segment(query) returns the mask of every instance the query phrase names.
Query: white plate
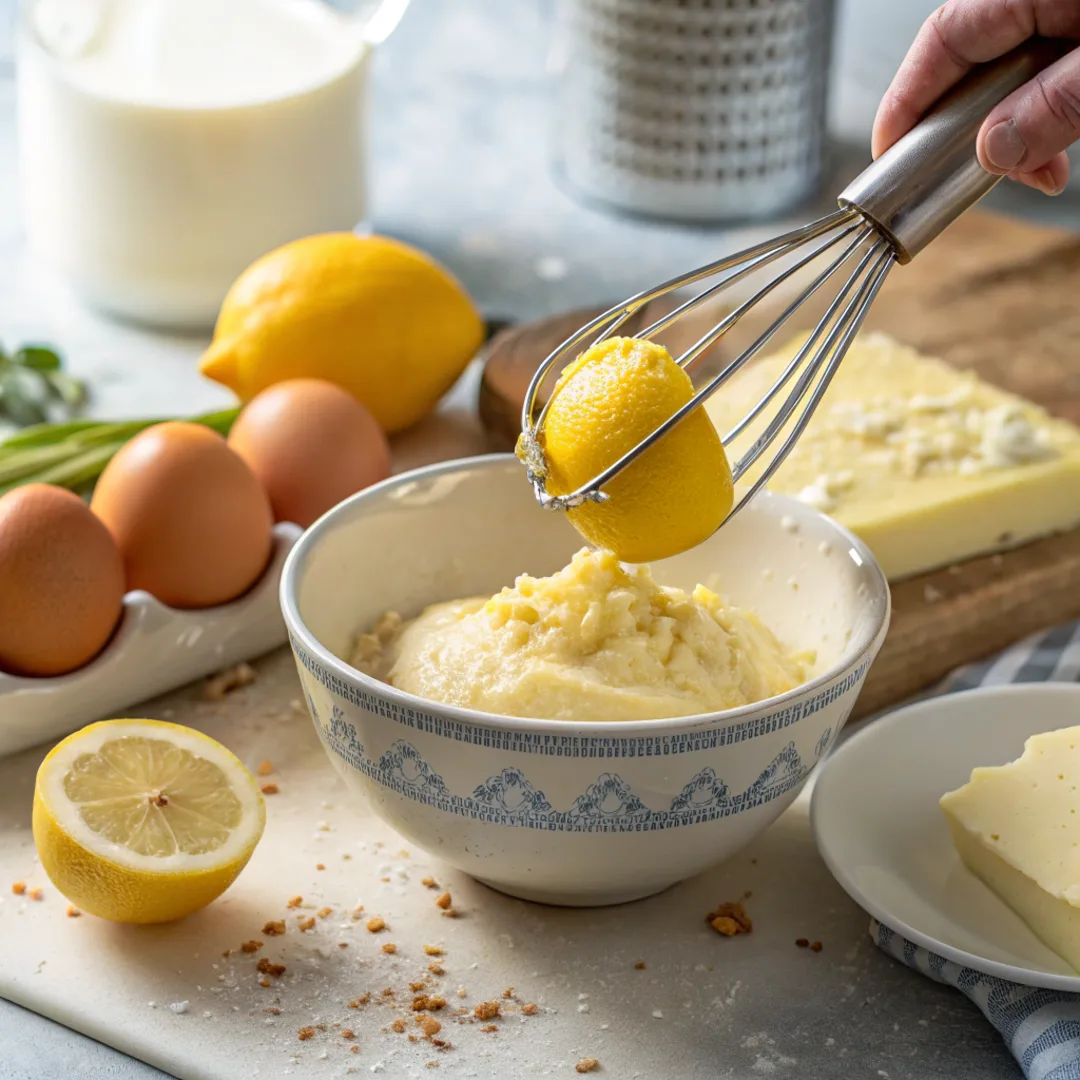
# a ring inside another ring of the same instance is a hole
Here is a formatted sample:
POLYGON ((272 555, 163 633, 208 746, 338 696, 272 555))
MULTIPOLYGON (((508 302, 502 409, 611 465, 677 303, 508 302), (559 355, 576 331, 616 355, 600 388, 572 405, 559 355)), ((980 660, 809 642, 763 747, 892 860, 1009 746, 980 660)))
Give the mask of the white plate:
POLYGON ((820 853, 841 886, 864 910, 912 942, 977 971, 1030 986, 1080 993, 1080 976, 1035 937, 1018 916, 963 866, 953 847, 947 824, 937 802, 942 794, 967 782, 974 767, 1004 764, 1019 757, 1028 736, 1080 723, 1080 685, 1043 683, 985 688, 931 699, 894 712, 851 737, 823 764, 813 795, 811 818, 820 853))

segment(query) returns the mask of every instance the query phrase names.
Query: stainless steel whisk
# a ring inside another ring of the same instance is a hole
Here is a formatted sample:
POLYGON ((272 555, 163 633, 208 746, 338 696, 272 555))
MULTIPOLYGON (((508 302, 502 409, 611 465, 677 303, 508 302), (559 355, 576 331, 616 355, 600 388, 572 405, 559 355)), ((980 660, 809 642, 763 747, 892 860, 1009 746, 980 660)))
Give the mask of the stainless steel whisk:
POLYGON ((906 264, 1001 179, 980 167, 975 151, 977 133, 992 108, 1062 54, 1060 44, 1035 39, 999 60, 975 69, 907 134, 840 193, 837 211, 813 223, 700 268, 631 297, 586 324, 546 358, 529 384, 522 411, 523 458, 540 505, 557 511, 607 499, 603 487, 743 368, 815 293, 835 279, 844 281, 824 315, 770 389, 722 440, 725 447, 771 407, 793 378, 795 382, 753 443, 731 467, 737 483, 794 420, 790 431, 732 510, 732 515, 769 481, 803 433, 894 264, 906 264), (685 406, 604 471, 572 493, 554 496, 546 491, 546 466, 541 437, 551 398, 536 418, 537 397, 547 375, 564 356, 612 336, 640 307, 665 295, 722 274, 721 279, 635 335, 651 339, 708 299, 764 267, 790 255, 797 260, 758 289, 676 359, 686 369, 738 323, 743 316, 786 281, 820 259, 825 266, 755 341, 701 388, 685 406))

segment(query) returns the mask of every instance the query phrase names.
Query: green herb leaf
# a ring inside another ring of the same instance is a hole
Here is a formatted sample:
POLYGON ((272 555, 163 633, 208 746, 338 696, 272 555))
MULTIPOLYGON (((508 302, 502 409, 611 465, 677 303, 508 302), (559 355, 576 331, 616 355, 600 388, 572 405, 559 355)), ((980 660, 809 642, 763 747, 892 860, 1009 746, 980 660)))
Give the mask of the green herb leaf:
POLYGON ((62 365, 61 358, 53 349, 43 346, 30 346, 22 346, 11 359, 12 363, 39 371, 58 371, 62 365))
POLYGON ((44 373, 44 377, 51 391, 70 410, 75 409, 85 401, 86 391, 83 384, 66 373, 58 370, 49 370, 44 373))

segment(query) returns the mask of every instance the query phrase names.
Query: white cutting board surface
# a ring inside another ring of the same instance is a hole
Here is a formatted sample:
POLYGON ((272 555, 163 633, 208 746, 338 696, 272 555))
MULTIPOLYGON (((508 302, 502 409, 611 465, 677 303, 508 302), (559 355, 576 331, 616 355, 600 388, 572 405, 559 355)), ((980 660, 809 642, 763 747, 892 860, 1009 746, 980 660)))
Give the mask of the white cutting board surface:
MULTIPOLYGON (((112 925, 89 916, 67 918, 67 905, 37 865, 30 829, 32 783, 42 748, 0 762, 0 994, 187 1080, 236 1080, 243 1077, 338 1077, 373 1072, 399 1077, 430 1076, 428 1061, 445 1077, 569 1076, 580 1057, 597 1057, 608 1076, 715 1079, 798 1069, 798 1061, 838 1054, 844 1047, 830 1033, 871 990, 875 980, 899 970, 869 944, 866 917, 847 900, 821 863, 810 836, 804 797, 772 829, 728 866, 650 900, 619 908, 590 911, 542 908, 496 894, 405 845, 340 786, 297 699, 300 692, 289 654, 281 650, 257 664, 258 681, 220 704, 203 703, 198 686, 140 710, 145 715, 191 723, 224 742, 253 768, 269 759, 281 791, 268 797, 267 832, 246 871, 224 898, 180 924, 143 928, 112 925), (450 1004, 440 1014, 451 1051, 386 1029, 397 1016, 411 1021, 409 982, 423 978, 430 962, 424 944, 444 947, 444 976, 431 979, 450 1004), (450 1014, 497 997, 512 985, 516 1000, 541 1006, 537 1016, 508 1015, 493 1033, 450 1014), (707 911, 748 891, 754 933, 723 940, 703 922, 707 911), (444 918, 421 879, 430 874, 452 894, 460 919, 444 918), (389 932, 374 935, 348 916, 358 902, 388 922, 389 932), (255 962, 264 955, 288 968, 269 990, 259 986, 255 962), (347 1002, 368 991, 376 998, 388 986, 398 1005, 350 1009, 347 1002), (296 919, 326 905, 334 911, 311 932, 299 932, 296 919), (45 890, 41 902, 12 895, 9 885, 19 879, 45 890), (269 938, 259 931, 268 920, 285 918, 287 935, 269 938), (824 941, 821 954, 795 948, 798 936, 824 941), (266 942, 255 956, 234 951, 249 938, 266 942), (327 1029, 302 1042, 297 1030, 321 1024, 327 1029), (339 1031, 347 1026, 356 1034, 354 1053, 339 1031), (294 894, 305 899, 301 912, 285 907, 294 894), (393 956, 380 951, 388 941, 398 945, 393 956)), ((882 1019, 880 1037, 884 1066, 892 1023, 882 1019)))

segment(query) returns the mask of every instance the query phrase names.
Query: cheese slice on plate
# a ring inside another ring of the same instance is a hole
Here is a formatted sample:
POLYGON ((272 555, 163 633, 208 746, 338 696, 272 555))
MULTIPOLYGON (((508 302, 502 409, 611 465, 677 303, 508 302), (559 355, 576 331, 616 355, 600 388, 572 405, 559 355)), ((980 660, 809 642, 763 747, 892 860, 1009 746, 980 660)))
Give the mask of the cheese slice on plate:
MULTIPOLYGON (((802 437, 768 487, 808 502, 850 528, 870 546, 889 580, 897 580, 986 553, 1002 550, 1080 525, 1080 429, 1030 403, 878 333, 857 337, 802 437)), ((778 353, 750 365, 711 397, 705 406, 722 437, 766 393, 805 340, 803 336, 778 353)), ((728 447, 733 462, 760 431, 759 423, 728 447)))
POLYGON ((1080 972, 1080 730, 1079 726, 1031 737, 1019 759, 1001 767, 976 768, 968 784, 941 797, 940 805, 948 821, 957 851, 964 864, 1016 912, 1045 944, 1080 972))

